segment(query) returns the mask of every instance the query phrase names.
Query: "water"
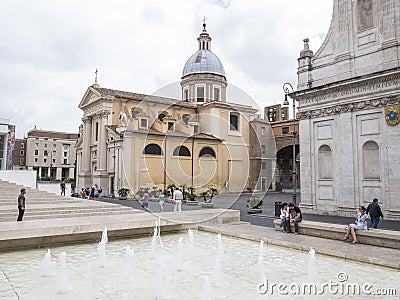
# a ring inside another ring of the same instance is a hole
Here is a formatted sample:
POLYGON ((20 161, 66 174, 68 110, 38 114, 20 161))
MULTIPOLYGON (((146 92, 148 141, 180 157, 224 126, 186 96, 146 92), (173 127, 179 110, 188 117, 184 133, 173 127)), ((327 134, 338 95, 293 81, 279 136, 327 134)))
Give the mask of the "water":
MULTIPOLYGON (((157 236, 156 255, 152 260, 152 236, 108 242, 105 253, 107 264, 103 267, 97 252, 97 244, 65 245, 51 248, 51 257, 59 257, 51 275, 44 277, 42 262, 48 249, 37 249, 2 252, 0 256, 0 299, 17 299, 16 294, 22 299, 172 299, 266 299, 257 291, 257 286, 264 279, 276 283, 308 282, 310 261, 308 253, 271 245, 261 247, 259 243, 223 236, 219 240, 218 235, 193 231, 193 245, 188 233, 168 234, 162 236, 163 244, 162 249, 157 236), (176 267, 180 237, 182 246, 182 257, 185 266, 179 272, 176 267), (130 259, 133 280, 126 279, 126 265, 130 259), (260 274, 258 267, 261 255, 263 258, 261 267, 265 271, 260 274), (221 240, 223 248, 223 259, 218 254, 221 240), (219 272, 220 279, 216 278, 219 272)), ((346 272, 349 282, 369 283, 376 287, 398 287, 399 272, 362 263, 350 262, 321 255, 316 255, 313 261, 318 283, 336 279, 339 272, 346 272)), ((297 297, 296 298, 308 299, 309 296, 297 297)), ((340 297, 330 295, 326 298, 340 297)), ((269 295, 265 298, 276 298, 269 295)))

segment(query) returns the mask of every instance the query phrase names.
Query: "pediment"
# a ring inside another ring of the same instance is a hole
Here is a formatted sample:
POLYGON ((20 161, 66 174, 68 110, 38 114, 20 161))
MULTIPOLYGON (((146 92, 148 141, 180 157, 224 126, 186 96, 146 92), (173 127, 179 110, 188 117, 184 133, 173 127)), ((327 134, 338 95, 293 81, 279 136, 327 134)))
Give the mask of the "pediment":
POLYGON ((78 107, 82 109, 83 107, 100 99, 101 97, 101 96, 100 92, 99 92, 92 87, 88 87, 78 107))

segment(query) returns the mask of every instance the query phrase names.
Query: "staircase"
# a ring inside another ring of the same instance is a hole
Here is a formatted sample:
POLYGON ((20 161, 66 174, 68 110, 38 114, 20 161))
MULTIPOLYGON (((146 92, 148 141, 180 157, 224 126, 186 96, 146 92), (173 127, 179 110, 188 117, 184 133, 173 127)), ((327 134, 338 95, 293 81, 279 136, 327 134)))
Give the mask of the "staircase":
POLYGON ((126 207, 116 204, 105 203, 93 200, 89 200, 62 196, 38 190, 1 180, 0 181, 0 222, 16 221, 18 215, 17 200, 22 188, 26 188, 26 209, 23 220, 53 219, 64 218, 72 218, 81 217, 85 218, 93 216, 131 214, 136 214, 141 212, 128 207, 126 207))

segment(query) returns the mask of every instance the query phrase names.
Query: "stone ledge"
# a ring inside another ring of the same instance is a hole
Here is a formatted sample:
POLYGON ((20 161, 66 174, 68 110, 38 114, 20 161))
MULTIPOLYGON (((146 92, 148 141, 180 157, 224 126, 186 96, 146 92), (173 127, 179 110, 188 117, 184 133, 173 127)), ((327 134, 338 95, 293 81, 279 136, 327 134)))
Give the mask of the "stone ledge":
MULTIPOLYGON (((369 230, 357 230, 357 240, 361 243, 376 246, 386 247, 389 248, 400 249, 400 232, 396 231, 377 229, 373 229, 369 230)), ((346 226, 341 224, 324 223, 320 222, 307 221, 303 220, 299 225, 299 233, 301 234, 331 239, 340 240, 342 239, 346 231, 346 226)), ((275 219, 274 222, 275 226, 275 230, 283 230, 279 227, 281 219, 275 219)), ((293 233, 294 230, 294 226, 295 225, 291 224, 291 229, 293 233)))
POLYGON ((25 221, 21 222, 4 222, 0 223, 0 250, 4 250, 31 247, 43 247, 48 245, 57 244, 83 242, 96 242, 101 236, 101 231, 107 226, 109 237, 113 238, 128 237, 143 234, 151 234, 157 221, 160 220, 160 231, 172 231, 185 230, 189 228, 196 228, 201 224, 223 224, 240 221, 240 211, 219 209, 202 210, 179 212, 168 212, 156 214, 144 213, 144 212, 131 215, 109 215, 89 217, 84 218, 80 217, 75 218, 55 219, 25 221))

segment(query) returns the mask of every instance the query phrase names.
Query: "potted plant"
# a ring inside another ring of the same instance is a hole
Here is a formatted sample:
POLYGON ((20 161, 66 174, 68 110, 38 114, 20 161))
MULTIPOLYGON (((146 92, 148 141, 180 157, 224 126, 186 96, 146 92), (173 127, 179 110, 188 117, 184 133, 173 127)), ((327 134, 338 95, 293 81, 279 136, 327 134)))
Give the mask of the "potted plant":
POLYGON ((125 188, 122 188, 118 190, 119 199, 122 200, 127 200, 127 196, 128 196, 129 189, 125 188))
POLYGON ((263 200, 261 199, 257 196, 253 194, 247 201, 248 203, 247 208, 248 206, 247 212, 250 214, 260 213, 262 212, 262 208, 263 200))

